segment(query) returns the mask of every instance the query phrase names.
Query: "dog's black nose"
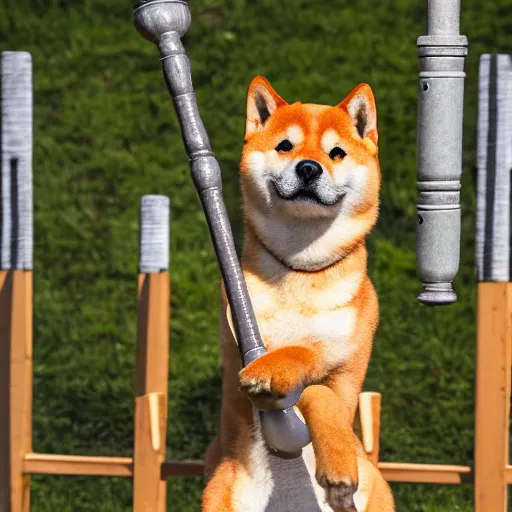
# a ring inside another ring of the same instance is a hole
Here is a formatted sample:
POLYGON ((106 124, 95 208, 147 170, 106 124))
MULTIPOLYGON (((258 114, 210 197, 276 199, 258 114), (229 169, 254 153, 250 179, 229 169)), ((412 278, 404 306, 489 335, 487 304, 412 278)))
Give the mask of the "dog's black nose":
POLYGON ((306 183, 313 181, 316 178, 321 175, 323 171, 321 165, 315 161, 311 160, 302 160, 297 164, 296 168, 296 172, 299 177, 306 183))

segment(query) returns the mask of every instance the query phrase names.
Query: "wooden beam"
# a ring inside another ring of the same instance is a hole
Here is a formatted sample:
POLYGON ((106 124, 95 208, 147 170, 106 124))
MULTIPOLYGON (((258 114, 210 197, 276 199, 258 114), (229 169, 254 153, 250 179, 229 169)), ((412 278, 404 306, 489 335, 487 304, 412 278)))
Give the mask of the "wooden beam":
POLYGON ((165 462, 162 466, 162 478, 168 479, 166 478, 177 476, 182 477, 203 476, 204 472, 204 464, 202 460, 186 460, 184 461, 169 461, 165 462))
MULTIPOLYGON (((388 463, 382 462, 377 465, 387 481, 392 482, 428 483, 449 484, 472 483, 472 472, 471 468, 466 466, 448 465, 411 464, 397 463, 388 463)), ((174 476, 203 476, 203 461, 199 460, 193 460, 191 461, 170 461, 163 464, 162 471, 162 476, 166 478, 174 476)))
POLYGON ((381 462, 378 466, 384 478, 389 482, 449 484, 454 484, 471 483, 473 478, 471 468, 466 466, 444 465, 411 464, 397 463, 389 463, 381 462))
POLYGON ((168 393, 169 337, 170 295, 169 272, 140 274, 139 280, 137 360, 135 394, 134 459, 133 512, 166 512, 166 479, 162 477, 162 466, 166 457, 166 445, 168 393))
POLYGON ((509 432, 512 358, 511 354, 512 332, 512 283, 500 282, 482 282, 478 284, 476 382, 475 425, 475 512, 503 512, 507 510, 507 486, 509 447, 509 432))
POLYGON ((29 453, 24 457, 23 471, 27 474, 75 475, 98 476, 108 476, 131 477, 133 474, 133 458, 76 456, 68 455, 56 455, 29 453))
POLYGON ((0 271, 0 410, 7 414, 7 420, 0 422, 0 499, 1 509, 13 512, 28 512, 30 505, 30 480, 23 476, 23 459, 25 454, 32 451, 32 278, 32 272, 20 270, 0 271))
POLYGON ((138 280, 138 329, 137 352, 137 363, 135 383, 135 396, 141 396, 155 392, 167 392, 168 386, 169 338, 170 300, 170 279, 168 271, 159 273, 140 274, 138 280))
POLYGON ((11 391, 10 381, 11 339, 12 284, 12 273, 5 270, 0 270, 0 411, 7 415, 7 421, 0 421, 0 510, 10 511, 11 467, 10 413, 11 391))
MULTIPOLYGON (((41 454, 31 453, 25 456, 23 469, 26 474, 82 475, 97 476, 112 476, 129 477, 133 476, 133 459, 116 457, 97 457, 41 454)), ((466 466, 392 463, 380 462, 379 468, 386 479, 391 482, 433 483, 444 484, 454 484, 471 483, 473 477, 471 468, 466 466)), ((161 467, 161 478, 166 479, 170 477, 202 477, 204 469, 203 460, 194 460, 174 461, 170 460, 163 463, 161 467)), ((507 477, 512 482, 512 466, 507 466, 507 477)))
MULTIPOLYGON (((114 457, 80 456, 28 453, 24 459, 23 470, 25 474, 73 475, 133 477, 133 457, 114 457)), ((176 476, 182 477, 203 475, 204 465, 202 460, 186 460, 182 461, 167 461, 162 464, 159 478, 165 479, 176 476)))
POLYGON ((0 232, 0 450, 0 510, 7 512, 28 512, 30 505, 30 479, 22 473, 23 456, 32 450, 32 308, 33 226, 32 177, 32 119, 33 105, 32 82, 32 58, 28 52, 1 52, 0 133, 0 232))

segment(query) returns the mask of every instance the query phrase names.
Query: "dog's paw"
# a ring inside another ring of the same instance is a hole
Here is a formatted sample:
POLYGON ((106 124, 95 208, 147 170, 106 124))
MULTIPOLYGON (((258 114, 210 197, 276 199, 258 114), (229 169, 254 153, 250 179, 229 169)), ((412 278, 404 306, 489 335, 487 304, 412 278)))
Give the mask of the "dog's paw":
POLYGON ((249 372, 245 373, 240 373, 240 389, 245 390, 250 396, 262 395, 270 397, 279 398, 276 396, 272 393, 271 383, 271 379, 267 376, 256 376, 251 374, 254 372, 249 372))
POLYGON ((265 409, 272 409, 277 407, 276 402, 286 396, 296 388, 302 382, 303 372, 300 365, 291 363, 286 356, 287 354, 280 351, 268 353, 246 366, 239 374, 239 381, 240 389, 247 392, 252 402, 258 407, 265 409))
POLYGON ((304 382, 309 382, 316 369, 316 357, 314 352, 309 348, 298 346, 290 346, 270 351, 246 366, 239 374, 240 388, 247 392, 252 402, 258 407, 265 409, 281 408, 276 402, 302 386, 304 382))
POLYGON ((356 512, 354 501, 354 495, 357 490, 359 482, 357 454, 353 445, 349 440, 353 433, 351 432, 340 433, 336 437, 336 441, 332 438, 325 438, 321 449, 318 453, 316 475, 317 482, 325 489, 327 501, 335 512, 356 512), (346 442, 340 442, 340 440, 346 440, 346 442))
POLYGON ((271 368, 265 360, 265 355, 251 363, 239 373, 239 379, 240 389, 246 392, 254 404, 258 407, 264 409, 271 409, 275 407, 275 402, 284 397, 290 389, 276 378, 276 369, 274 368, 274 376, 271 368))
POLYGON ((329 479, 325 476, 317 476, 318 483, 325 489, 326 493, 327 502, 335 512, 357 512, 354 501, 354 495, 357 490, 357 485, 350 477, 345 477, 335 481, 329 479))

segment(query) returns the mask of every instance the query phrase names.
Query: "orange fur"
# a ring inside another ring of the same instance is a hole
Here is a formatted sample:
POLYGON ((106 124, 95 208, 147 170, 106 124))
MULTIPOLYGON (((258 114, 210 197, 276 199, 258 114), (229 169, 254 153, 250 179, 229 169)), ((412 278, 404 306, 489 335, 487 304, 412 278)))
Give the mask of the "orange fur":
POLYGON ((220 330, 223 365, 223 395, 220 435, 212 444, 206 456, 208 484, 203 497, 203 512, 264 512, 272 487, 265 447, 259 433, 259 423, 248 397, 261 408, 273 409, 276 400, 301 384, 307 386, 297 406, 311 430, 316 492, 322 511, 350 512, 356 504, 358 512, 393 512, 394 506, 390 488, 366 455, 352 428, 358 400, 368 365, 379 314, 377 296, 367 273, 367 254, 364 241, 377 219, 381 177, 378 161, 378 139, 375 102, 370 87, 364 83, 357 87, 336 107, 295 103, 290 105, 276 93, 264 78, 257 76, 249 86, 245 143, 240 168, 245 216, 245 235, 242 265, 267 353, 242 370, 237 344, 230 326, 230 315, 224 290, 220 330), (313 179, 301 174, 299 167, 304 161, 314 162, 316 175, 313 179))
POLYGON ((237 467, 236 462, 226 459, 216 468, 215 477, 211 479, 208 486, 203 495, 203 509, 212 511, 215 510, 225 512, 236 512, 232 505, 233 486, 228 483, 233 481, 237 467))

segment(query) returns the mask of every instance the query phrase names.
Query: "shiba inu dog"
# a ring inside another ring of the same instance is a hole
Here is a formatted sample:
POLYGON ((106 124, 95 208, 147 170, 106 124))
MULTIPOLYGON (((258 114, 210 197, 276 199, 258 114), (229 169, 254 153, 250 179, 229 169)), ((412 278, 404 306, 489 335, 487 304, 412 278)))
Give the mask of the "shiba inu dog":
POLYGON ((220 325, 221 351, 223 362, 223 397, 220 435, 210 444, 205 459, 207 485, 203 495, 202 512, 263 512, 271 510, 302 512, 393 512, 394 504, 390 488, 365 453, 353 430, 353 421, 369 361, 379 313, 376 293, 367 273, 367 255, 365 240, 378 218, 380 177, 376 108, 373 93, 367 84, 358 85, 337 107, 297 103, 289 104, 277 94, 264 77, 256 77, 249 86, 245 140, 240 169, 245 217, 245 235, 242 266, 267 353, 243 369, 232 328, 229 308, 224 291, 220 325), (313 442, 303 449, 297 473, 290 472, 292 461, 282 460, 277 464, 262 438, 258 417, 248 397, 267 408, 271 400, 284 396, 301 383, 307 385, 296 408, 309 427, 313 442), (273 506, 278 496, 285 496, 284 504, 273 506), (309 489, 309 498, 300 493, 305 484, 309 489))

